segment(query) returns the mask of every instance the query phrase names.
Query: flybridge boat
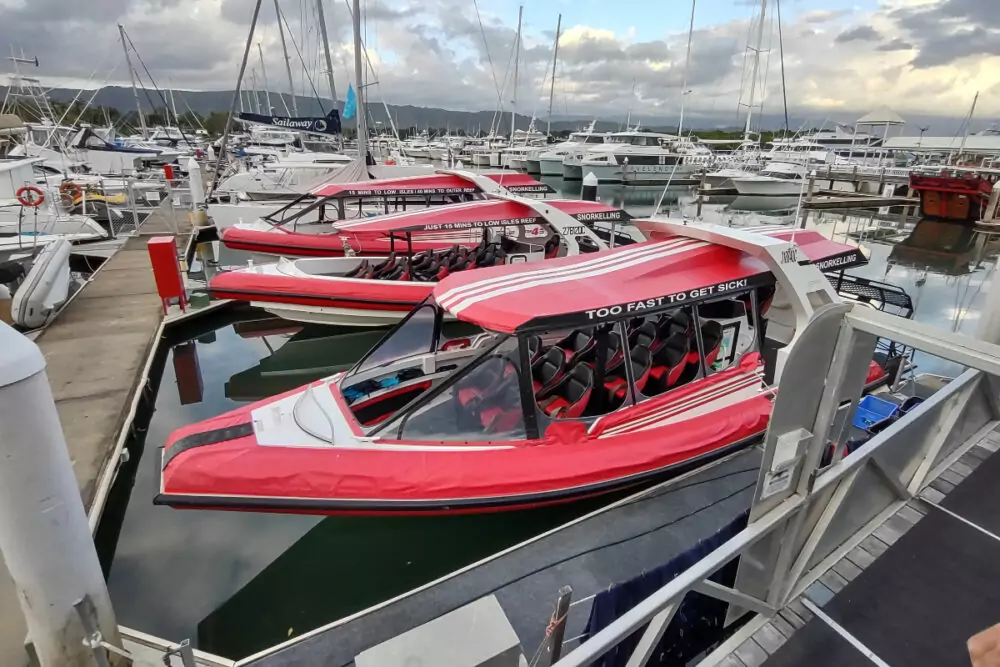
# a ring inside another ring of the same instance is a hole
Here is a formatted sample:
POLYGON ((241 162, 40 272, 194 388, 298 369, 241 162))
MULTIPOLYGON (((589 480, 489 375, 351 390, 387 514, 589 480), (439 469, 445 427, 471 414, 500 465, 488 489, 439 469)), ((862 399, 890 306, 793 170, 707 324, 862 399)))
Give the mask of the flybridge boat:
POLYGON ((537 264, 513 264, 450 275, 353 369, 175 431, 161 449, 158 503, 180 507, 336 514, 403 514, 501 511, 573 500, 664 479, 760 440, 768 425, 774 390, 789 352, 816 309, 839 301, 830 284, 792 242, 733 228, 648 222, 668 238, 537 264))
MULTIPOLYGON (((376 210, 364 207, 377 203, 379 213, 405 212, 409 209, 421 210, 442 205, 484 200, 489 196, 512 194, 527 195, 543 195, 553 192, 550 187, 524 174, 475 174, 470 172, 442 170, 435 174, 400 178, 329 184, 252 223, 238 223, 223 232, 221 240, 227 247, 262 254, 271 254, 288 257, 362 255, 386 255, 389 240, 377 221, 374 227, 367 227, 375 220, 376 210), (358 210, 350 210, 355 203, 358 210)), ((415 248, 425 250, 441 248, 439 239, 426 245, 421 238, 414 238, 415 248)))
MULTIPOLYGON (((534 200, 509 196, 505 197, 390 215, 355 224, 364 229, 364 236, 354 235, 352 223, 342 226, 336 241, 349 247, 363 246, 388 256, 382 258, 344 257, 281 259, 276 263, 250 266, 215 276, 209 286, 214 297, 243 300, 288 320, 354 326, 374 326, 396 323, 429 295, 437 281, 457 272, 508 263, 531 262, 566 255, 598 251, 607 247, 591 226, 596 222, 610 224, 612 234, 632 243, 635 239, 614 232, 613 225, 627 222, 631 218, 625 211, 600 203, 581 200, 534 200)), ((300 243, 326 241, 328 236, 307 235, 300 243)))

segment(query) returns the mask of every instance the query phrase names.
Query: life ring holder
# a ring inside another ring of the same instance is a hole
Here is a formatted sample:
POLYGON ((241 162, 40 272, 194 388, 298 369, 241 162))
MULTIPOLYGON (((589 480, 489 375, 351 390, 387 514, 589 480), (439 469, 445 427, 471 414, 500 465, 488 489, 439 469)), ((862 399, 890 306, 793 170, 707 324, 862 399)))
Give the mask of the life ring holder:
POLYGON ((31 208, 40 206, 45 201, 45 196, 41 189, 35 186, 23 186, 16 191, 15 195, 19 203, 23 206, 31 208))

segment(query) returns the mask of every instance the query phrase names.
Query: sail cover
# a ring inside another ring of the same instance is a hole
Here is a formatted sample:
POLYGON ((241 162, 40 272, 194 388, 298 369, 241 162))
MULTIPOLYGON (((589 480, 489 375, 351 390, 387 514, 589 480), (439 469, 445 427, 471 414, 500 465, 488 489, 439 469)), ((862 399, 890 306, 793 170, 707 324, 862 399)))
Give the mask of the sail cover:
POLYGON ((295 117, 259 114, 246 112, 238 112, 237 116, 239 120, 252 123, 277 127, 293 131, 333 135, 340 134, 342 130, 340 116, 338 110, 331 110, 325 117, 295 117))

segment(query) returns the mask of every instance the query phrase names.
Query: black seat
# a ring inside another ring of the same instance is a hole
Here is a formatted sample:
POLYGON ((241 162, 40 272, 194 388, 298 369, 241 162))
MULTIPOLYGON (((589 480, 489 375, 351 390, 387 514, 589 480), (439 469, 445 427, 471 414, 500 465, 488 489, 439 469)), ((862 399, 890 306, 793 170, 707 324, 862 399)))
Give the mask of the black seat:
POLYGON ((541 337, 537 335, 531 335, 527 337, 528 354, 529 358, 529 363, 534 363, 543 353, 543 345, 541 337))
POLYGON ((553 234, 546 242, 544 246, 545 259, 549 259, 555 257, 558 253, 560 242, 560 236, 557 234, 553 234))
POLYGON ((644 391, 647 395, 653 395, 664 391, 674 386, 680 378, 687 365, 690 342, 686 334, 682 332, 678 332, 669 337, 653 357, 647 385, 644 391))
POLYGON ((592 334, 578 330, 574 330, 566 337, 555 344, 564 350, 568 361, 577 361, 582 359, 586 359, 589 354, 595 347, 595 340, 592 334))
POLYGON ((634 346, 639 345, 653 350, 654 344, 660 340, 655 322, 645 321, 630 333, 629 339, 630 345, 634 346))
POLYGON ((683 311, 677 311, 671 316, 670 323, 670 334, 672 335, 676 333, 682 332, 689 336, 693 335, 693 331, 691 317, 689 314, 683 311))
POLYGON ((719 322, 713 320, 709 320, 702 325, 701 330, 702 340, 704 345, 706 361, 706 366, 711 366, 715 361, 719 353, 721 347, 723 328, 719 322))
POLYGON ((562 348, 552 347, 545 354, 541 356, 531 365, 533 386, 536 395, 547 391, 564 376, 567 364, 566 353, 562 348))
MULTIPOLYGON (((630 360, 632 376, 635 382, 635 390, 642 392, 649 380, 652 368, 652 355, 648 348, 640 346, 630 348, 630 360)), ((613 405, 619 404, 627 396, 627 379, 625 375, 626 366, 622 364, 616 373, 604 383, 609 402, 613 405)))
POLYGON ((365 259, 354 269, 345 274, 344 277, 351 278, 362 278, 367 276, 372 268, 369 260, 365 259))
POLYGON ((607 348, 604 356, 605 372, 609 374, 615 372, 623 362, 624 358, 621 339, 617 332, 608 332, 607 341, 607 348))
POLYGON ((569 419, 579 417, 584 413, 593 390, 593 371, 587 364, 579 364, 556 385, 552 389, 547 397, 538 403, 546 414, 555 419, 569 419))

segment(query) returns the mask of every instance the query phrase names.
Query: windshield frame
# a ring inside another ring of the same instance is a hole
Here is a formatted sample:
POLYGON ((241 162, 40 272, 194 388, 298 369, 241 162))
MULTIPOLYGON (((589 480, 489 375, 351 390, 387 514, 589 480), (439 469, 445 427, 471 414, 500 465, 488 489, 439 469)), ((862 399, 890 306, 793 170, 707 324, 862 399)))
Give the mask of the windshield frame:
MULTIPOLYGON (((441 333, 444 309, 435 302, 433 294, 431 294, 415 307, 401 320, 395 326, 390 328, 384 336, 370 349, 365 353, 351 369, 345 372, 340 382, 340 386, 348 379, 358 374, 366 361, 386 343, 416 315, 429 305, 433 307, 435 314, 434 326, 430 348, 425 354, 436 349, 441 333)), ((394 359, 372 368, 386 365, 396 360, 394 359)))

